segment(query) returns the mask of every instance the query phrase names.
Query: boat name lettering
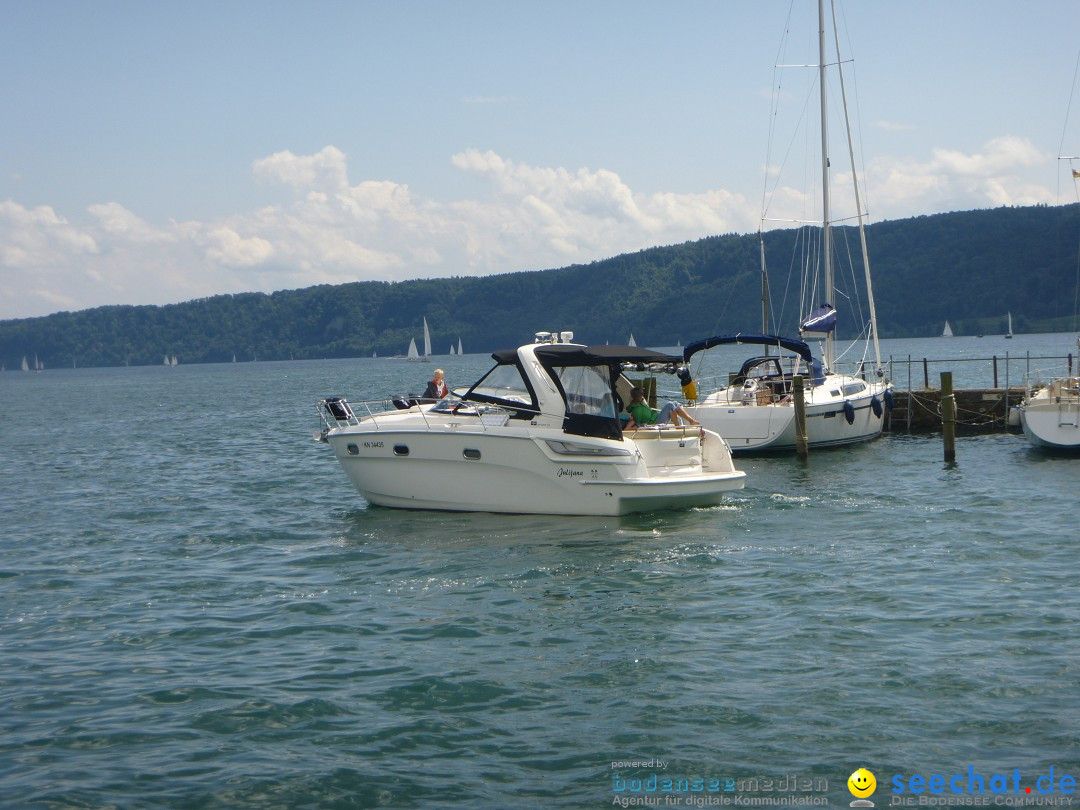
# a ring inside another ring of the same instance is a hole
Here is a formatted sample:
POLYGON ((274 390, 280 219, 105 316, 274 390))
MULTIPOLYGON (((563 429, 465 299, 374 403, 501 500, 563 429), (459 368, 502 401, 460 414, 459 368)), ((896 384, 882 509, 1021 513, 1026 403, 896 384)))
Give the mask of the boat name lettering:
POLYGON ((560 467, 557 472, 557 477, 561 478, 565 476, 583 476, 583 471, 579 470, 572 470, 568 468, 564 468, 560 467))
POLYGON ((363 443, 363 448, 380 448, 384 447, 384 441, 367 441, 363 443))

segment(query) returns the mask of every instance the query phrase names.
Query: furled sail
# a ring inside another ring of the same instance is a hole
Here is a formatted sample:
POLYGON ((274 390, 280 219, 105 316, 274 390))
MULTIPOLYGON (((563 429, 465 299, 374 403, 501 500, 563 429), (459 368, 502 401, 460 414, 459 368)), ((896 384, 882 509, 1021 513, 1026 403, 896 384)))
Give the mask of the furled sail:
POLYGON ((827 333, 835 330, 837 313, 834 307, 828 304, 824 304, 812 311, 803 321, 800 326, 800 332, 808 332, 827 333))

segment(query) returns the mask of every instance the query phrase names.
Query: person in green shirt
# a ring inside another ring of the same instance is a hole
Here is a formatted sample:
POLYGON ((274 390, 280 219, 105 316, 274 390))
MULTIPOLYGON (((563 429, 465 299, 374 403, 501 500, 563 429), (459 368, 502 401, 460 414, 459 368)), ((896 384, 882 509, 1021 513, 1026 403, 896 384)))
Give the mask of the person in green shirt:
POLYGON ((682 406, 670 401, 658 412, 649 406, 640 387, 636 386, 631 389, 631 400, 626 409, 630 417, 623 430, 635 429, 639 426, 665 423, 670 422, 677 426, 681 425, 680 419, 685 421, 689 424, 695 425, 699 424, 682 406))

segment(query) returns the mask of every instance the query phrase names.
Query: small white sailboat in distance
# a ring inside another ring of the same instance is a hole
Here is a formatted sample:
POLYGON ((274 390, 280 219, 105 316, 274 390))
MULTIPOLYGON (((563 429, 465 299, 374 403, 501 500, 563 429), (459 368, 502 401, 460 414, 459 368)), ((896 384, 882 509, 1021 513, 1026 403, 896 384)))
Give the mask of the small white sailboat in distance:
POLYGON ((629 337, 627 345, 632 347, 636 347, 637 345, 634 337, 632 333, 631 333, 629 337))
POLYGON ((1008 324, 1007 331, 1004 337, 1007 339, 1011 339, 1013 336, 1013 329, 1011 317, 1011 311, 1007 314, 1008 324))
POLYGON ((457 355, 459 356, 463 354, 462 343, 460 338, 459 336, 457 347, 457 355))
POLYGON ((21 371, 29 371, 29 365, 26 356, 23 356, 21 363, 21 371))
POLYGON ((954 334, 948 321, 946 320, 942 334, 942 337, 953 337, 954 334))
POLYGON ((430 362, 431 348, 431 339, 428 324, 425 316, 423 319, 423 329, 424 351, 422 357, 420 358, 422 362, 430 362))
POLYGON ((415 338, 411 338, 407 353, 407 360, 410 362, 420 362, 420 357, 416 343, 415 338))

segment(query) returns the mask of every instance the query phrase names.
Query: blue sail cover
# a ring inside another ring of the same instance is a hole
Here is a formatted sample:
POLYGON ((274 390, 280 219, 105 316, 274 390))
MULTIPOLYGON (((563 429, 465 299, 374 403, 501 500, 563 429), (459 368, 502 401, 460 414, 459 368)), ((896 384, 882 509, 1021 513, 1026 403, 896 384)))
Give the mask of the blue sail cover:
POLYGON ((834 307, 828 304, 824 304, 811 312, 800 325, 800 332, 814 332, 825 333, 834 331, 836 324, 837 313, 834 307))

